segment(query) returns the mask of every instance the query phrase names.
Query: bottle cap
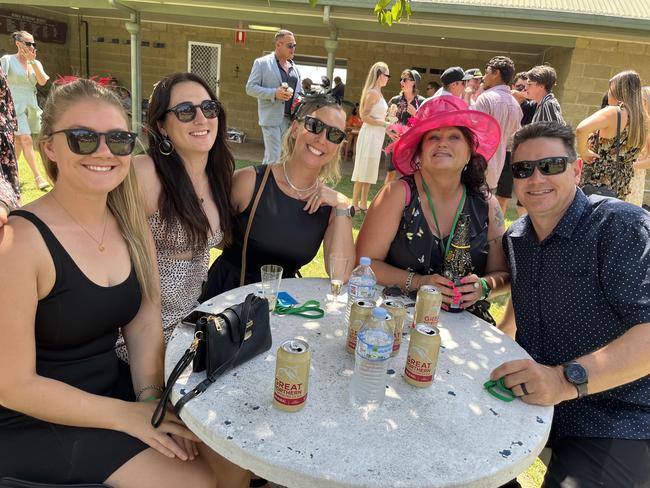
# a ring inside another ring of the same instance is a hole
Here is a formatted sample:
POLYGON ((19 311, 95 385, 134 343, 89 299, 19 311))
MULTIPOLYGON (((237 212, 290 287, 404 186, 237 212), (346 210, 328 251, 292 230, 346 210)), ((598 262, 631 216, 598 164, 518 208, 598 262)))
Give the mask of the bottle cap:
POLYGON ((366 266, 370 266, 371 264, 371 260, 369 257, 365 257, 365 256, 360 258, 360 264, 366 266))
POLYGON ((378 319, 385 320, 387 319, 389 314, 388 313, 385 308, 379 307, 375 307, 372 312, 372 317, 378 319))

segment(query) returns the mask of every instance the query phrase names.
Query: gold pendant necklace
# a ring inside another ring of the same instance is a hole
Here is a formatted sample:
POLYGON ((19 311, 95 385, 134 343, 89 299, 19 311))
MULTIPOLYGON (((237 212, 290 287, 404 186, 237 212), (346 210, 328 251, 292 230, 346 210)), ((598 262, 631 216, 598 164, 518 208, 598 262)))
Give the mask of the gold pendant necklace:
POLYGON ((76 220, 73 216, 58 200, 52 192, 48 193, 54 200, 65 212, 73 221, 78 226, 97 244, 97 248, 100 252, 104 252, 105 248, 103 243, 107 225, 109 209, 107 207, 106 210, 103 229, 101 239, 97 240, 87 229, 76 220))

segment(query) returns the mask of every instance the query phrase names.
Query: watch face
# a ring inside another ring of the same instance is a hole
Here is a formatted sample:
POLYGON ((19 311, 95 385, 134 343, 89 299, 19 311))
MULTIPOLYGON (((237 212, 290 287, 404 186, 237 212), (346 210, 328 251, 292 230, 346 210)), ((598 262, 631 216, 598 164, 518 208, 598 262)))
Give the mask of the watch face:
POLYGON ((576 385, 583 384, 588 381, 588 377, 586 369, 577 363, 571 363, 567 365, 566 364, 565 373, 567 380, 576 385))

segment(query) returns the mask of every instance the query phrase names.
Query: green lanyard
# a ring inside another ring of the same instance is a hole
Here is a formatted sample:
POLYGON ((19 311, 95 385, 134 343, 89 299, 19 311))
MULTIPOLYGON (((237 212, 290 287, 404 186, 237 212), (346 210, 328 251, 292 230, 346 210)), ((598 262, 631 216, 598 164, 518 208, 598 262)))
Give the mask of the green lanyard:
POLYGON ((295 315, 316 320, 323 317, 325 313, 323 309, 320 307, 320 303, 316 300, 309 300, 301 305, 297 305, 283 306, 277 303, 274 311, 276 315, 295 315))
POLYGON ((429 189, 423 177, 422 178, 422 185, 427 198, 428 202, 440 240, 441 246, 441 250, 443 253, 443 261, 449 250, 459 217, 464 206, 466 198, 466 189, 463 184, 463 191, 461 199, 459 203, 449 236, 445 245, 443 238, 436 215, 434 206, 429 189))

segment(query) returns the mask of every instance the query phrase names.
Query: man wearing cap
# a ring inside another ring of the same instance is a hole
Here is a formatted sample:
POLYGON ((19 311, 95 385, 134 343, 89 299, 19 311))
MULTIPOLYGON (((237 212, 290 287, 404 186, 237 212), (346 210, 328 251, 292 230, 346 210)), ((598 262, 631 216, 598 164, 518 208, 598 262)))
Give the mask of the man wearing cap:
POLYGON ((451 67, 446 69, 441 76, 441 81, 443 85, 431 98, 442 96, 454 96, 462 98, 464 92, 466 81, 472 79, 474 75, 466 74, 461 67, 451 67))
POLYGON ((547 488, 576 487, 650 487, 650 319, 650 214, 637 206, 612 198, 586 195, 576 186, 580 179, 583 162, 576 156, 574 130, 558 122, 532 122, 514 136, 512 166, 515 194, 529 212, 510 226, 503 239, 503 246, 510 265, 512 300, 516 322, 501 324, 501 328, 516 329, 516 340, 533 358, 506 362, 491 372, 491 379, 503 378, 507 387, 525 403, 556 406, 548 444, 552 452, 543 486, 547 488))
MULTIPOLYGON (((509 154, 508 150, 515 132, 521 128, 520 122, 523 115, 519 105, 510 92, 509 84, 515 72, 514 62, 510 58, 503 56, 495 56, 487 64, 483 83, 485 91, 479 96, 476 103, 472 108, 492 115, 499 123, 501 130, 501 136, 499 145, 495 154, 488 162, 487 173, 486 177, 489 188, 495 192, 504 164, 509 164, 509 154)), ((497 194, 497 198, 503 211, 502 197, 497 194)))
POLYGON ((481 70, 477 68, 473 68, 465 71, 466 75, 472 75, 472 79, 468 80, 466 84, 464 91, 463 98, 469 106, 473 106, 476 102, 476 101, 482 90, 481 88, 481 84, 483 77, 481 70))
POLYGON ((258 117, 263 136, 265 149, 263 163, 268 164, 278 160, 280 156, 282 135, 289 125, 292 103, 295 97, 302 94, 303 90, 299 71, 295 65, 293 59, 297 45, 293 33, 287 30, 280 30, 275 35, 275 51, 255 60, 246 87, 246 94, 258 99, 258 117))

